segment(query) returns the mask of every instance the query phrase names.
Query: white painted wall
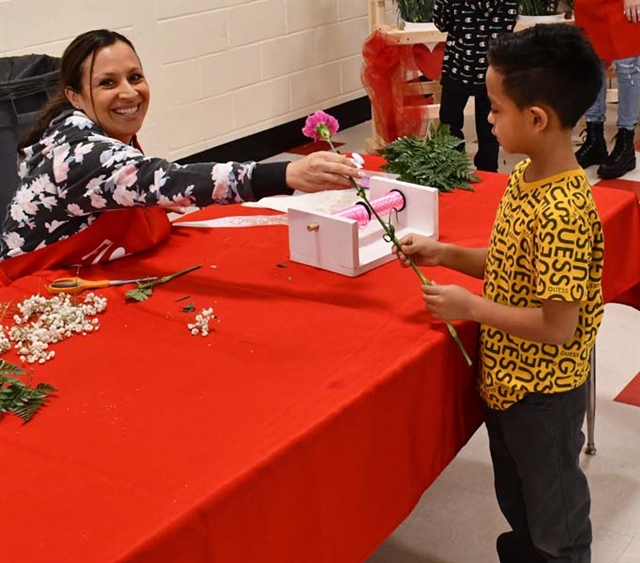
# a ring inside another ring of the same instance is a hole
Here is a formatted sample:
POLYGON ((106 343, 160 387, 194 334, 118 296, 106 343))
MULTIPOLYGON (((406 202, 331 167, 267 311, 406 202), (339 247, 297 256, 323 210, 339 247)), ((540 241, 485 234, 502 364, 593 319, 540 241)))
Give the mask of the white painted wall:
POLYGON ((320 108, 326 108, 366 95, 360 83, 361 48, 369 32, 367 0, 0 0, 0 56, 39 53, 60 56, 68 43, 78 34, 91 29, 106 28, 119 31, 132 40, 140 56, 151 87, 151 106, 140 138, 146 153, 176 159, 300 118, 320 108))

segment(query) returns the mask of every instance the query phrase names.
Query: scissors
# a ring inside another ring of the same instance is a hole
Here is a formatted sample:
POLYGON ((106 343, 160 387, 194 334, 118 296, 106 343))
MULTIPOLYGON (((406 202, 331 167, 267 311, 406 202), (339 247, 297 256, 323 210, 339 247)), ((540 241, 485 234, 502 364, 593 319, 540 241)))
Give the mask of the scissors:
POLYGON ((156 280, 157 276, 146 277, 130 279, 102 280, 87 280, 77 277, 69 277, 56 279, 46 287, 51 294, 66 293, 77 294, 86 290, 103 288, 111 286, 118 286, 131 283, 136 283, 156 280))

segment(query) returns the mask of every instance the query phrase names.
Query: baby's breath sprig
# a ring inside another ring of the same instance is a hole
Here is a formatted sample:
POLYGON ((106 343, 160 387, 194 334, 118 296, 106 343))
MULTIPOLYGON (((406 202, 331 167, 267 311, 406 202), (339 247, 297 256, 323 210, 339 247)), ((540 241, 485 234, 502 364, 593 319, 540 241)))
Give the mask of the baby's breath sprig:
POLYGON ((77 297, 62 292, 50 298, 35 294, 17 304, 18 313, 13 314, 13 326, 0 325, 0 355, 13 347, 23 363, 44 363, 55 356, 55 351, 50 349, 51 345, 77 334, 86 335, 99 329, 99 322, 95 315, 103 312, 107 305, 107 299, 92 293, 87 294, 81 302, 77 297))
POLYGON ((190 331, 192 335, 196 336, 200 334, 204 337, 208 336, 209 330, 209 321, 217 317, 213 313, 213 308, 206 308, 208 309, 203 309, 200 313, 196 315, 194 323, 188 323, 187 326, 190 331))
MULTIPOLYGON (((322 139, 327 141, 333 152, 339 153, 332 141, 332 135, 338 131, 339 125, 335 118, 321 111, 318 111, 308 117, 303 130, 303 134, 312 138, 316 141, 322 139)), ((385 232, 384 240, 391 243, 400 250, 401 245, 395 234, 395 228, 391 222, 387 222, 382 219, 374 207, 369 201, 366 194, 365 188, 357 183, 351 176, 349 178, 357 193, 369 211, 377 220, 385 232)), ((450 322, 445 321, 449 332, 459 348, 467 364, 471 366, 472 362, 460 340, 456 330, 450 322)), ((419 269, 411 257, 407 257, 409 263, 411 267, 420 279, 423 285, 432 285, 432 283, 419 269)))

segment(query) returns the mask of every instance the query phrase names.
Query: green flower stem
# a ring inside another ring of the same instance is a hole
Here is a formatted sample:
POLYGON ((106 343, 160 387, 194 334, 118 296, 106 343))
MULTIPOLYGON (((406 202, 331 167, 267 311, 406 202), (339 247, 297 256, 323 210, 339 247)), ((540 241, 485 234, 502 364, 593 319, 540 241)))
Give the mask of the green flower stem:
POLYGON ((191 272, 202 267, 201 265, 196 265, 186 269, 160 278, 143 284, 138 284, 138 289, 149 289, 154 287, 154 286, 166 283, 176 278, 191 272))
POLYGON ((125 300, 129 299, 140 302, 148 299, 152 294, 153 288, 157 285, 166 283, 178 277, 186 274, 196 269, 201 268, 201 265, 196 265, 189 268, 143 284, 139 283, 135 289, 126 292, 125 296, 125 300))
MULTIPOLYGON (((370 203, 367 197, 364 188, 358 184, 352 177, 348 177, 355 188, 358 196, 362 199, 367 208, 375 217, 384 230, 389 241, 401 251, 401 246, 399 241, 395 235, 395 230, 392 225, 385 222, 370 203)), ((468 366, 472 366, 472 362, 461 341, 454 327, 449 321, 445 321, 449 332, 453 338, 461 352, 468 366)), ((423 285, 432 285, 432 283, 419 269, 411 257, 407 257, 408 262, 421 281, 423 285)), ((318 128, 318 131, 322 138, 328 142, 333 152, 340 154, 333 144, 327 126, 322 129, 318 128)))
MULTIPOLYGON (((357 191, 357 195, 361 198, 368 209, 375 217, 384 230, 390 242, 401 251, 401 245, 395 234, 395 229, 384 221, 377 212, 366 196, 366 193, 363 187, 357 184, 353 178, 350 179, 357 191)), ((461 352, 468 366, 472 366, 472 362, 461 341, 454 327, 449 321, 445 321, 449 332, 453 338, 461 352)), ((411 267, 418 276, 424 285, 432 285, 432 283, 419 269, 411 257, 407 256, 407 259, 411 267)))
POLYGON ((340 154, 336 147, 333 145, 332 140, 330 136, 324 136, 323 134, 323 138, 329 143, 330 147, 334 153, 340 154))

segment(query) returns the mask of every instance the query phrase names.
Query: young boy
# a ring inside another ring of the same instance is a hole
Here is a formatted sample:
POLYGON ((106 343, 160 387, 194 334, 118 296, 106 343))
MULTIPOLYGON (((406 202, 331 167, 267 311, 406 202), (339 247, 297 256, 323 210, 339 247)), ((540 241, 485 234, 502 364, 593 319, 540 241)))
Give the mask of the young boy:
POLYGON ((485 280, 482 298, 458 286, 435 285, 422 288, 427 307, 436 319, 470 319, 481 323, 479 391, 486 405, 486 419, 498 503, 512 530, 498 537, 497 548, 501 563, 554 562, 589 563, 592 536, 589 516, 590 498, 586 478, 579 466, 579 455, 585 439, 581 430, 586 410, 586 381, 589 371, 589 360, 603 313, 601 286, 603 239, 601 226, 584 171, 577 165, 571 142, 572 128, 597 96, 601 82, 598 57, 577 28, 564 24, 547 24, 500 37, 490 44, 487 84, 491 105, 489 120, 501 145, 509 152, 525 154, 529 157, 514 168, 499 207, 488 249, 465 248, 409 234, 401 242, 401 251, 393 250, 405 266, 409 255, 421 266, 445 266, 485 280))
POLYGON ((478 139, 478 149, 473 161, 477 169, 497 173, 498 165, 499 145, 487 121, 490 108, 485 79, 488 64, 487 55, 489 41, 503 33, 512 32, 516 23, 518 8, 518 0, 434 0, 433 21, 440 31, 448 33, 446 42, 441 79, 442 89, 439 116, 440 122, 449 125, 451 134, 463 140, 459 149, 465 151, 463 127, 464 123, 464 110, 470 96, 474 96, 475 118, 475 126, 478 139))

